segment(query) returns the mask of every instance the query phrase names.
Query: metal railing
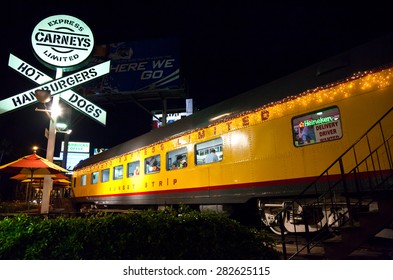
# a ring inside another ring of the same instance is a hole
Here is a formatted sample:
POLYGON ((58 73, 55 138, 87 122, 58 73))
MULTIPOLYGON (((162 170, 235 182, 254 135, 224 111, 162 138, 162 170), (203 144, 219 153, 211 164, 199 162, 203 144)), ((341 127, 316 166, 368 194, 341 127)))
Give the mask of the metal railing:
POLYGON ((380 191, 393 190, 393 160, 392 156, 393 142, 393 106, 351 146, 318 177, 299 194, 293 201, 286 203, 286 205, 276 216, 280 226, 283 252, 284 259, 292 259, 305 250, 310 253, 312 248, 321 243, 333 230, 337 230, 344 225, 354 225, 357 221, 357 212, 368 207, 373 201, 373 194, 380 191), (304 223, 306 245, 301 245, 295 237, 295 244, 296 252, 288 257, 286 247, 284 219, 292 220, 296 234, 296 218, 304 223), (319 221, 313 225, 318 227, 317 233, 309 234, 309 221, 319 221), (303 210, 298 214, 294 214, 294 209, 299 208, 303 210), (308 203, 302 203, 307 198, 308 203))

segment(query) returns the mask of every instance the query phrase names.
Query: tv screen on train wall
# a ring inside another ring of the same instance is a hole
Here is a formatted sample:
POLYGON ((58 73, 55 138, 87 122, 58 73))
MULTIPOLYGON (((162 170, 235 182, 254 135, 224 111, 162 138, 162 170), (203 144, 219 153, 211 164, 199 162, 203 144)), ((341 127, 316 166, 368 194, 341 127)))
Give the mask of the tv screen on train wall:
POLYGON ((105 76, 99 82, 95 81, 84 86, 84 90, 86 94, 93 94, 108 92, 138 92, 159 89, 180 89, 182 86, 180 74, 179 48, 177 39, 157 39, 151 40, 112 43, 107 45, 96 46, 95 55, 91 60, 90 64, 94 65, 111 59, 111 67, 110 74, 105 76))

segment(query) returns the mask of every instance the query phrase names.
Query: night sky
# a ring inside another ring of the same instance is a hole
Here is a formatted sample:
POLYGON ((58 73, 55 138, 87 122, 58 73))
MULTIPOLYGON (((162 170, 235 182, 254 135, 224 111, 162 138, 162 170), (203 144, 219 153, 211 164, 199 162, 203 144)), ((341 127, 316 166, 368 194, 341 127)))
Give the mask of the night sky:
MULTIPOLYGON (((92 30, 96 44, 103 44, 170 37, 178 38, 180 45, 181 72, 185 81, 188 96, 194 100, 194 106, 200 110, 228 98, 269 82, 391 32, 391 9, 377 1, 371 3, 354 6, 347 4, 325 4, 315 1, 311 4, 286 4, 278 1, 177 1, 108 1, 104 4, 98 1, 14 1, 8 3, 1 10, 1 50, 0 57, 2 89, 0 93, 1 100, 31 88, 36 85, 7 66, 10 52, 51 76, 55 75, 54 71, 44 66, 34 57, 31 45, 31 33, 37 23, 49 16, 60 14, 71 15, 84 21, 92 30)), ((91 147, 111 147, 151 130, 151 116, 133 102, 122 104, 101 105, 108 113, 106 127, 72 109, 70 125, 73 131, 69 141, 91 141, 91 147)), ((12 146, 0 165, 32 152, 31 147, 36 144, 46 149, 45 129, 49 122, 46 115, 35 111, 35 104, 19 110, 0 115, 0 142, 6 139, 12 146)), ((63 137, 57 135, 55 157, 63 137)))

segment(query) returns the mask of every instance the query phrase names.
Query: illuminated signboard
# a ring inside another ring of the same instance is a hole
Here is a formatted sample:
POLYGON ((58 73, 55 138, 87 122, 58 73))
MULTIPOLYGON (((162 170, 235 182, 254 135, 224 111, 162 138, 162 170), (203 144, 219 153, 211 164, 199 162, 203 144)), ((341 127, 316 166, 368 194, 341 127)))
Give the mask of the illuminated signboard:
MULTIPOLYGON (((73 170, 74 167, 82 160, 86 159, 90 157, 90 143, 88 142, 69 142, 68 144, 67 161, 65 167, 69 170, 73 170)), ((62 141, 61 148, 60 156, 59 159, 63 161, 64 141, 62 141)))
POLYGON ((36 90, 49 90, 51 95, 61 94, 61 98, 71 106, 99 122, 106 125, 106 112, 101 108, 74 92, 72 88, 107 74, 110 70, 110 62, 109 60, 89 68, 72 74, 66 77, 62 77, 64 71, 73 71, 87 64, 94 48, 94 37, 89 27, 80 19, 67 15, 55 15, 44 19, 37 24, 34 29, 31 37, 31 41, 34 53, 41 63, 52 69, 56 69, 56 78, 54 79, 10 53, 8 65, 21 74, 39 85, 41 85, 0 101, 0 114, 17 109, 30 104, 37 102, 35 94, 36 90))
POLYGON ((303 146, 316 143, 336 140, 342 138, 342 130, 341 126, 340 113, 338 107, 333 107, 321 110, 304 115, 296 117, 292 119, 294 146, 303 146))
POLYGON ((91 29, 81 20, 72 16, 66 15, 56 15, 44 19, 36 25, 33 31, 31 39, 32 44, 35 55, 48 67, 54 69, 61 68, 65 71, 75 70, 75 67, 82 67, 87 61, 94 47, 94 38, 91 29))

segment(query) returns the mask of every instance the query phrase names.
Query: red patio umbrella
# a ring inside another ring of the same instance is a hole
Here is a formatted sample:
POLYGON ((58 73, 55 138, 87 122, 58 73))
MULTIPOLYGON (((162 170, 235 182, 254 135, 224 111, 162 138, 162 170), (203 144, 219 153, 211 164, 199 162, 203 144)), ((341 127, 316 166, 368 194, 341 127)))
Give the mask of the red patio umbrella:
MULTIPOLYGON (((30 175, 31 184, 33 181, 34 175, 42 174, 46 175, 51 174, 65 173, 69 171, 63 168, 56 164, 44 158, 37 155, 37 154, 33 153, 33 154, 25 156, 7 164, 0 166, 0 171, 10 173, 14 173, 25 174, 30 175)), ((26 199, 28 199, 27 195, 28 191, 26 193, 26 199)))

